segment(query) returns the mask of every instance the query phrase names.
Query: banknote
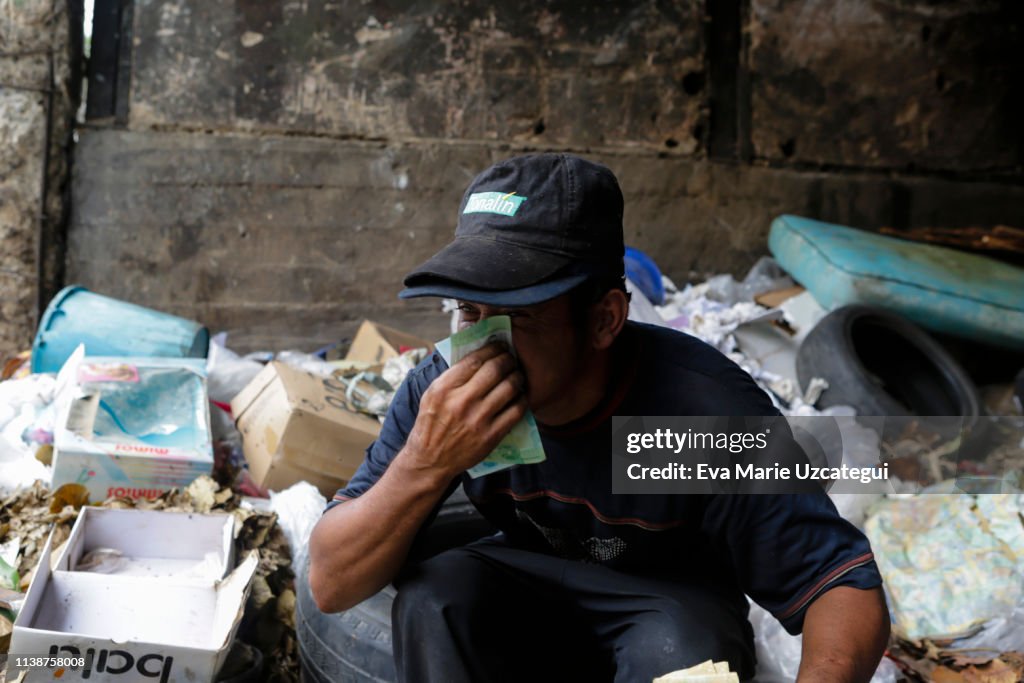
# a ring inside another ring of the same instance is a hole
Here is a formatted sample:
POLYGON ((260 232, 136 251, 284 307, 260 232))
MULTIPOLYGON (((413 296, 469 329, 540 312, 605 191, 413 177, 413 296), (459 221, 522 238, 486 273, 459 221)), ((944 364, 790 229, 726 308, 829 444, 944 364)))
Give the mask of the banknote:
MULTIPOLYGON (((532 413, 528 410, 524 416, 485 459, 467 471, 474 478, 522 464, 535 464, 546 459, 536 422, 532 413)), ((503 342, 515 353, 512 343, 511 325, 509 316, 496 316, 486 318, 478 323, 449 337, 435 346, 451 366, 474 351, 492 342, 503 342)))

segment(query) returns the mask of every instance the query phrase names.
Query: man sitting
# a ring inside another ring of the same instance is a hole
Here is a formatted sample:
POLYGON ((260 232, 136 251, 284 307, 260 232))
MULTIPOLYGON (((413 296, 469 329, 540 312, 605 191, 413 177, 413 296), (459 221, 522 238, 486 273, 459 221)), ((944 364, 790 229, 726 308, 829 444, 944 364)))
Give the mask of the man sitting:
POLYGON ((464 194, 454 241, 408 276, 401 297, 434 296, 457 299, 463 327, 495 315, 510 315, 516 358, 498 345, 485 346, 449 367, 437 352, 414 370, 397 393, 381 432, 352 481, 336 495, 311 537, 310 585, 322 611, 346 610, 394 581, 398 591, 393 614, 396 668, 403 681, 607 680, 649 683, 656 676, 710 659, 727 661, 746 680, 756 673, 746 594, 770 611, 792 633, 804 632, 800 681, 869 681, 887 642, 889 623, 878 572, 865 536, 840 517, 824 492, 786 495, 612 495, 612 415, 778 416, 770 400, 746 373, 708 344, 673 330, 628 322, 623 270, 623 200, 617 181, 607 168, 571 155, 541 154, 504 160, 480 174, 464 194), (405 562, 419 531, 461 480, 469 498, 500 533, 418 563, 405 562), (530 408, 538 422, 547 459, 473 479, 464 472, 483 460, 530 408))

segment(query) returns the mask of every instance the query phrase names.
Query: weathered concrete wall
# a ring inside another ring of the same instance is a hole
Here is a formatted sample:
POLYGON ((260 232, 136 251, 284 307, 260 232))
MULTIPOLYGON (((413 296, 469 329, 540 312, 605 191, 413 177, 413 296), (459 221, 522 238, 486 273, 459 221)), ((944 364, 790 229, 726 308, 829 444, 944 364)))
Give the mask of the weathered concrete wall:
MULTIPOLYGON (((215 330, 229 330, 232 346, 249 349, 279 345, 311 348, 351 334, 364 316, 442 337, 446 322, 433 301, 399 302, 402 275, 449 241, 464 187, 478 170, 514 151, 467 143, 437 145, 364 143, 321 139, 83 130, 76 168, 70 278, 146 305, 203 320, 215 330)), ((590 156, 609 165, 621 180, 625 196, 627 240, 670 266, 677 279, 731 269, 763 255, 769 217, 788 212, 873 228, 901 221, 927 226, 940 216, 948 224, 995 222, 1024 205, 1024 187, 911 178, 890 179, 868 174, 832 174, 785 171, 631 152, 601 152, 590 156), (907 215, 894 217, 894 205, 907 215)))
POLYGON ((36 236, 38 231, 42 189, 42 167, 45 156, 45 128, 46 112, 40 95, 27 91, 6 89, 0 93, 0 356, 25 347, 33 329, 36 297, 36 236))
POLYGON ((753 154, 769 160, 829 165, 968 171, 1001 170, 1019 173, 1024 156, 1024 100, 1019 91, 1024 79, 1022 3, 996 0, 946 0, 942 2, 849 0, 751 0, 749 57, 753 154))
POLYGON ((771 218, 786 211, 867 228, 1024 224, 1024 173, 1012 83, 1021 79, 1013 39, 1024 25, 1012 3, 908 0, 716 1, 712 0, 582 3, 519 0, 507 3, 391 2, 135 0, 129 48, 120 63, 117 115, 82 130, 76 163, 67 278, 102 292, 202 320, 215 329, 227 329, 236 348, 315 346, 351 333, 364 316, 436 337, 445 329, 433 302, 397 302, 401 275, 450 239, 460 194, 472 176, 493 161, 526 150, 568 149, 602 160, 618 173, 626 193, 627 240, 648 251, 677 282, 719 271, 741 272, 766 251, 765 238, 771 218))
POLYGON ((39 299, 44 300, 62 276, 63 250, 56 246, 63 229, 67 167, 66 152, 76 95, 72 86, 72 37, 68 3, 45 0, 29 0, 5 5, 0 16, 0 356, 24 349, 31 343, 39 299))
POLYGON ((703 72, 704 54, 701 0, 575 2, 527 0, 486 3, 422 2, 284 2, 280 0, 245 0, 234 3, 202 3, 191 0, 139 0, 135 8, 136 45, 133 56, 131 125, 186 126, 300 132, 383 139, 406 138, 478 139, 511 142, 527 140, 553 146, 613 145, 697 148, 702 116, 699 88, 689 95, 683 81, 703 72))

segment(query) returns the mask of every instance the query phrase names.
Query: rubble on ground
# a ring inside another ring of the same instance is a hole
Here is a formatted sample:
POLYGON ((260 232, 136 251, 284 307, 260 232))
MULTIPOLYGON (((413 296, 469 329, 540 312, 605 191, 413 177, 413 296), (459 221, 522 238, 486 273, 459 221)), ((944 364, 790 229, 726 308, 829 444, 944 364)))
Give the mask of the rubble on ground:
MULTIPOLYGON (((188 512, 232 514, 236 520, 236 556, 241 559, 247 550, 257 550, 260 559, 237 639, 254 647, 262 653, 264 672, 261 680, 288 683, 297 682, 299 669, 294 617, 295 592, 291 550, 273 512, 261 508, 228 488, 222 488, 209 477, 198 477, 186 490, 172 490, 154 499, 112 498, 97 504, 106 508, 158 510, 188 512)), ((67 484, 52 492, 38 480, 33 485, 6 497, 0 504, 0 545, 17 544, 17 571, 20 578, 20 590, 25 591, 47 539, 52 529, 55 548, 68 537, 82 505, 88 504, 88 494, 80 484, 67 484)), ((231 667, 242 667, 246 664, 245 648, 239 648, 221 675, 229 673, 231 667)))

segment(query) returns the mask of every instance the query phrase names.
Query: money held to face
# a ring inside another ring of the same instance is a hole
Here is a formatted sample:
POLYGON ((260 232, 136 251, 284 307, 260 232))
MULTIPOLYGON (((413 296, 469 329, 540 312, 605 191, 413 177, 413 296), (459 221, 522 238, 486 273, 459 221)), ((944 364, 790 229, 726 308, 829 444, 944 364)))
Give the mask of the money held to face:
MULTIPOLYGON (((474 478, 522 464, 533 464, 541 462, 546 459, 536 422, 532 413, 528 410, 525 415, 482 462, 467 471, 474 478)), ((474 351, 492 342, 503 342, 516 355, 512 345, 511 324, 509 316, 495 316, 487 318, 472 326, 455 334, 437 345, 439 351, 450 351, 450 358, 445 357, 451 366, 474 351)))

